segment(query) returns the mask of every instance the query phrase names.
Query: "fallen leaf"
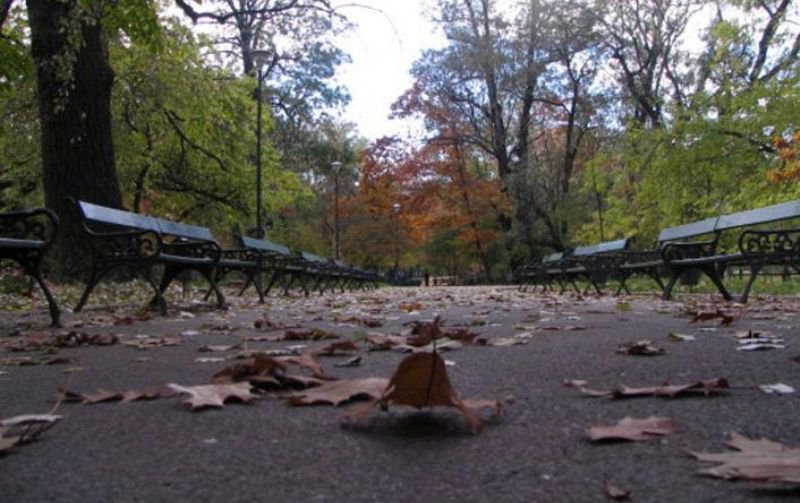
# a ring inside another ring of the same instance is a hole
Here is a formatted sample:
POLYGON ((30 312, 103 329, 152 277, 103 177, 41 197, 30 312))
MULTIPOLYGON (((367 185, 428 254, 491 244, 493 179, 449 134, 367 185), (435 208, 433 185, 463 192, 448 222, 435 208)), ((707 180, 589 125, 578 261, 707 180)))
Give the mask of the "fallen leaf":
POLYGON ((695 341, 696 337, 693 335, 684 334, 676 333, 670 333, 668 336, 669 339, 675 342, 686 342, 695 341))
POLYGON ((128 340, 123 342, 125 345, 144 350, 153 348, 173 346, 177 346, 183 343, 183 338, 175 336, 161 336, 139 335, 132 340, 128 340))
POLYGON ((75 358, 42 356, 37 358, 29 357, 12 357, 0 360, 0 365, 7 366, 29 366, 46 365, 69 364, 76 363, 75 358))
POLYGON ((369 399, 374 400, 380 397, 386 388, 389 380, 385 378, 379 378, 371 377, 327 382, 316 387, 306 390, 284 395, 288 400, 289 404, 297 406, 305 405, 329 404, 338 406, 344 403, 359 399, 369 399))
POLYGON ((700 471, 704 475, 731 480, 744 480, 764 482, 776 482, 800 485, 800 448, 788 448, 782 444, 765 439, 753 440, 734 432, 726 444, 739 452, 707 453, 690 451, 690 454, 700 461, 720 463, 720 465, 700 471))
POLYGON ((287 356, 275 357, 275 360, 280 362, 297 365, 303 368, 305 368, 311 371, 314 377, 322 379, 326 379, 324 371, 320 364, 312 354, 305 353, 298 356, 287 356))
POLYGON ((423 309, 423 305, 420 303, 406 303, 405 304, 401 304, 397 307, 402 311, 409 312, 421 311, 423 309))
POLYGON ((30 442, 35 440, 45 431, 54 425, 63 416, 50 414, 25 414, 15 416, 0 420, 0 452, 3 452, 19 444, 30 442))
POLYGON ((652 341, 646 340, 641 340, 636 342, 626 343, 619 346, 616 352, 621 354, 641 356, 653 356, 665 354, 665 350, 662 348, 655 345, 652 341))
POLYGON ((196 410, 209 407, 222 408, 225 402, 231 400, 245 402, 249 402, 258 397, 251 392, 251 384, 248 382, 238 382, 229 384, 214 384, 194 386, 188 386, 188 387, 173 383, 167 385, 168 388, 176 392, 190 395, 190 397, 183 402, 191 406, 192 410, 196 410))
POLYGON ((758 343, 751 343, 743 344, 737 347, 737 351, 760 351, 778 349, 785 349, 786 346, 782 344, 776 344, 771 342, 767 343, 760 342, 758 343))
POLYGON ((630 491, 625 490, 610 482, 605 482, 605 491, 607 496, 612 499, 620 501, 628 499, 630 495, 630 491))
POLYGON ((233 345, 203 345, 198 348, 198 352, 224 352, 241 349, 241 344, 235 344, 233 345))
POLYGON ((721 326, 726 326, 731 324, 735 320, 734 316, 721 310, 719 307, 712 310, 703 310, 692 313, 690 313, 693 317, 691 323, 710 321, 710 320, 719 319, 721 326))
POLYGON ((795 393, 795 389, 792 387, 783 383, 776 383, 774 384, 759 385, 759 389, 769 394, 782 395, 795 393))
POLYGON ((596 442, 610 440, 637 441, 649 440, 675 432, 676 424, 672 419, 652 416, 645 419, 639 419, 628 417, 621 420, 616 424, 611 426, 592 426, 588 431, 588 435, 591 441, 596 442))
POLYGON ((316 355, 333 356, 339 354, 347 354, 353 351, 356 351, 360 348, 352 341, 347 340, 343 341, 339 341, 331 343, 312 353, 316 355))
POLYGON ((500 347, 505 347, 517 345, 524 345, 528 343, 528 341, 526 338, 515 336, 508 337, 504 337, 500 336, 491 338, 486 340, 486 345, 500 347))
POLYGON ((360 366, 362 360, 362 356, 355 356, 343 362, 335 363, 334 366, 343 368, 350 367, 356 367, 360 366))
POLYGON ((352 411, 350 416, 355 418, 364 417, 378 406, 385 410, 390 405, 403 405, 419 408, 438 406, 447 406, 456 408, 463 414, 474 433, 481 431, 483 422, 479 414, 480 409, 489 408, 499 414, 502 409, 501 403, 494 401, 463 401, 451 386, 444 361, 437 353, 413 353, 402 360, 393 374, 381 396, 366 406, 352 411))
POLYGON ((723 378, 714 378, 689 384, 673 385, 666 384, 659 386, 655 386, 634 388, 623 385, 613 390, 600 390, 589 388, 585 385, 571 385, 569 381, 565 382, 566 385, 579 389, 583 394, 594 397, 621 398, 628 398, 650 396, 673 398, 684 396, 694 396, 701 395, 706 396, 721 392, 730 388, 728 381, 723 378))

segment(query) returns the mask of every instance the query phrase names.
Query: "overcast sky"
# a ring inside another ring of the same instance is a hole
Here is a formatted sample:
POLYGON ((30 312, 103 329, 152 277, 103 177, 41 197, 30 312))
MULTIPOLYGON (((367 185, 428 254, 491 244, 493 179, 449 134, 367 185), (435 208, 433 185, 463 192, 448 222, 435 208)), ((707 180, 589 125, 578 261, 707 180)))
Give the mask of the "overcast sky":
POLYGON ((379 11, 356 7, 345 7, 340 11, 358 26, 353 32, 339 41, 339 46, 351 55, 352 63, 342 67, 338 74, 338 81, 348 88, 353 99, 342 119, 356 124, 360 134, 370 140, 393 134, 404 135, 413 125, 406 122, 388 120, 391 104, 411 86, 412 82, 409 72, 411 65, 425 48, 441 46, 441 39, 423 11, 425 5, 430 0, 359 0, 352 3, 368 6, 379 11))

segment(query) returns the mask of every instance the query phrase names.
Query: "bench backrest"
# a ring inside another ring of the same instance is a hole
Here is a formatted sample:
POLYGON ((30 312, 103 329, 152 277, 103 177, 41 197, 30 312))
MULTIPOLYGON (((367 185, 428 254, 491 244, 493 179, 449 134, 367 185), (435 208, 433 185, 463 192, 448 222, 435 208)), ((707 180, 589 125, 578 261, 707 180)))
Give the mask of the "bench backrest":
POLYGON ((623 238, 618 240, 608 241, 592 245, 579 246, 574 249, 572 256, 586 256, 601 253, 608 253, 626 250, 629 245, 629 238, 623 238))
POLYGON ((545 264, 558 262, 564 258, 564 252, 558 252, 550 254, 542 258, 542 263, 545 264))
POLYGON ((280 255, 287 256, 291 256, 291 251, 287 246, 273 242, 265 238, 261 239, 244 236, 239 237, 242 246, 246 248, 267 252, 275 253, 280 255))
POLYGON ((99 205, 82 201, 78 201, 77 205, 85 220, 98 223, 140 230, 156 232, 163 236, 167 236, 198 241, 214 242, 213 236, 208 228, 168 220, 99 205))
POLYGON ((78 200, 77 205, 85 220, 98 223, 118 226, 133 229, 160 232, 159 225, 156 219, 149 216, 94 204, 78 200))
POLYGON ((720 217, 712 217, 706 219, 661 230, 657 241, 661 243, 669 241, 674 241, 714 233, 716 229, 716 224, 720 217))
POLYGON ((311 263, 322 264, 327 264, 329 259, 307 252, 301 252, 301 255, 304 260, 311 263))
POLYGON ((160 233, 164 236, 170 236, 187 239, 195 241, 215 241, 209 228, 194 225, 176 222, 160 218, 156 218, 160 233))
POLYGON ((800 200, 795 200, 766 207, 724 215, 720 216, 715 228, 718 231, 722 231, 736 228, 780 221, 800 217, 800 200))

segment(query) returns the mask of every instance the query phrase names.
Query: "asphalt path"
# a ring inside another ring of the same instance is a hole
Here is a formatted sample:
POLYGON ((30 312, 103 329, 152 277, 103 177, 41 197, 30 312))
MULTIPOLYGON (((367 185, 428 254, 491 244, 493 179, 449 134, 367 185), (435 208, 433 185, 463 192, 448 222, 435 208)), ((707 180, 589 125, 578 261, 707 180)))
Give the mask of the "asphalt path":
MULTIPOLYGON (((242 344, 244 339, 266 333, 255 321, 266 319, 280 325, 329 330, 346 339, 363 333, 403 334, 411 321, 439 318, 446 327, 463 326, 485 338, 517 336, 526 344, 503 347, 469 345, 443 353, 452 385, 462 397, 500 400, 505 409, 502 417, 488 418, 484 430, 474 435, 456 409, 416 410, 397 406, 356 421, 345 419, 346 406, 289 407, 283 400, 268 395, 247 404, 231 403, 220 409, 191 411, 179 396, 127 403, 61 403, 54 412, 63 417, 35 441, 0 454, 0 502, 179 502, 183 501, 330 502, 575 502, 610 501, 605 488, 609 483, 630 492, 630 502, 782 502, 800 499, 798 487, 707 478, 697 472, 712 465, 694 460, 686 451, 724 452, 732 431, 800 447, 800 403, 797 393, 777 397, 759 390, 758 385, 781 383, 800 389, 800 362, 798 298, 756 299, 747 306, 705 302, 708 298, 683 295, 680 302, 661 302, 654 296, 580 298, 519 292, 509 287, 395 289, 304 297, 272 297, 267 304, 232 298, 230 310, 219 311, 173 296, 168 317, 153 314, 127 325, 114 322, 139 313, 135 305, 96 307, 80 314, 66 313, 64 330, 47 330, 45 313, 1 313, 0 342, 6 346, 36 333, 118 334, 118 345, 63 348, 56 355, 74 360, 62 365, 0 366, 0 418, 52 411, 60 386, 76 392, 141 389, 174 382, 185 386, 207 384, 213 374, 232 363, 236 349, 223 353, 199 353, 202 345, 242 344), (608 399, 587 397, 563 382, 579 378, 595 388, 689 383, 710 378, 726 378, 732 389, 709 397, 608 399), (589 426, 613 424, 625 417, 671 417, 678 425, 674 434, 642 442, 591 443, 586 436, 589 426), (736 332, 768 332, 785 339, 786 349, 737 351, 736 332), (629 356, 615 352, 621 344, 647 338, 666 350, 662 356, 629 356), (734 317, 727 326, 718 318, 693 323, 686 310, 717 306, 734 317), (141 350, 122 342, 169 335, 180 344, 141 350), (673 342, 670 332, 695 336, 693 341, 673 342), (201 363, 197 358, 227 358, 222 361, 201 363)), ((346 357, 319 357, 327 374, 340 378, 389 377, 405 355, 398 351, 359 351, 361 366, 342 368, 333 365, 346 357)), ((276 350, 305 343, 312 349, 322 343, 250 342, 247 350, 276 350)), ((3 351, 2 359, 40 354, 3 351)))

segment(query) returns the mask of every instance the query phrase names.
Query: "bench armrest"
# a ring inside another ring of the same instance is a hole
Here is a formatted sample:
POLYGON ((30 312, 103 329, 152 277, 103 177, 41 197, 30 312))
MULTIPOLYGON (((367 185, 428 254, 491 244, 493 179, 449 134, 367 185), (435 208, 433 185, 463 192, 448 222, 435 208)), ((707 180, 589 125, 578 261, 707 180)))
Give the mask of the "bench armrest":
POLYGON ((665 244, 661 249, 661 257, 665 263, 686 259, 706 257, 715 254, 718 239, 712 239, 714 240, 689 242, 673 242, 665 244))
POLYGON ((42 241, 47 248, 52 242, 58 229, 59 222, 57 217, 51 210, 44 208, 16 210, 0 214, 0 236, 7 238, 42 241))
POLYGON ((163 245, 160 235, 153 231, 129 231, 99 232, 91 229, 83 224, 82 231, 87 240, 94 258, 102 260, 141 258, 146 259, 158 256, 161 252, 163 245))
POLYGON ((258 262, 263 259, 262 254, 255 250, 244 248, 240 248, 236 249, 221 249, 221 259, 228 260, 233 260, 249 262, 258 262))
POLYGON ((163 243, 163 253, 173 255, 196 258, 208 258, 215 262, 219 262, 222 256, 222 249, 220 245, 214 241, 192 241, 177 240, 170 242, 163 243))
POLYGON ((740 234, 738 244, 740 252, 746 257, 761 257, 766 256, 770 257, 791 256, 800 257, 800 228, 793 229, 775 230, 749 230, 745 231, 740 234))

